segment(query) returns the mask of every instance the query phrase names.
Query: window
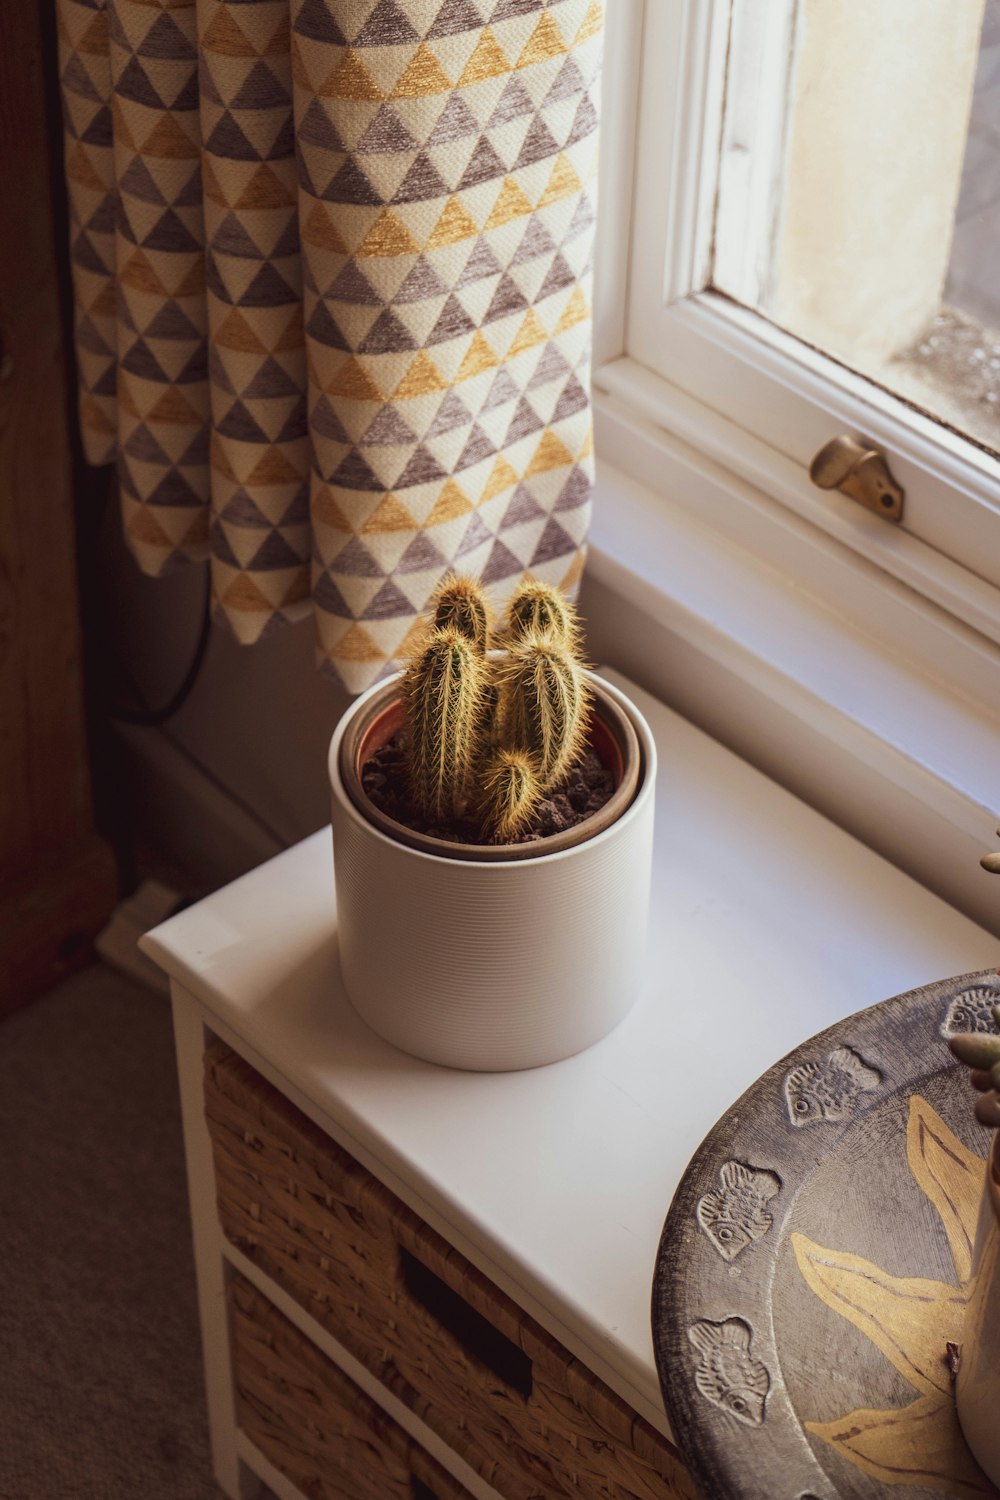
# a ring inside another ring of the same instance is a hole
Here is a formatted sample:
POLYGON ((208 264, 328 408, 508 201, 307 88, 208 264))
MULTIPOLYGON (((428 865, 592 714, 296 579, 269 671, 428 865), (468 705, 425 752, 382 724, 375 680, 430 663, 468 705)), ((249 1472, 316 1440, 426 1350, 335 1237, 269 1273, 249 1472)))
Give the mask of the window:
POLYGON ((1000 283, 996 269, 1000 232, 1000 0, 946 7, 935 0, 807 0, 738 0, 731 13, 709 285, 995 452, 1000 442, 1000 283))
POLYGON ((976 867, 1000 812, 1000 470, 992 400, 1000 250, 1000 130, 990 135, 991 78, 1000 77, 998 0, 614 0, 608 4, 594 364, 598 486, 589 577, 604 595, 608 645, 621 667, 987 925, 996 925, 995 896, 976 867), (881 448, 906 497, 900 525, 809 481, 812 457, 839 433, 881 448), (953 334, 969 385, 963 394, 946 366, 953 334), (901 130, 913 151, 877 147, 876 132, 901 130), (836 306, 829 290, 852 279, 851 296, 836 306), (834 163, 841 176, 839 214, 832 214, 834 163), (865 106, 866 130, 850 131, 865 106))
POLYGON ((639 73, 634 196, 620 355, 634 368, 615 370, 608 387, 624 391, 623 378, 642 370, 660 377, 661 414, 682 394, 698 403, 738 470, 741 432, 759 444, 745 473, 757 483, 767 448, 777 464, 768 492, 1000 642, 1000 479, 994 450, 1000 443, 1000 230, 1000 217, 987 212, 1000 194, 1000 3, 996 0, 884 0, 659 0, 622 5, 617 26, 630 29, 639 73), (842 431, 882 447, 907 496, 901 534, 893 536, 810 483, 807 470, 816 451, 842 431))

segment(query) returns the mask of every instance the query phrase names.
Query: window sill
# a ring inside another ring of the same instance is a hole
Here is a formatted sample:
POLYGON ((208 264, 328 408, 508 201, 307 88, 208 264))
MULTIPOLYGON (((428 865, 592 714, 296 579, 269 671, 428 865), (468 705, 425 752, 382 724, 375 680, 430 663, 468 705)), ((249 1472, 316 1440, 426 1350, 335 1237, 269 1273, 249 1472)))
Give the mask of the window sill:
MULTIPOLYGON (((637 411, 641 400, 624 398, 645 374, 625 360, 599 371, 596 401, 598 481, 585 600, 593 653, 617 665, 888 858, 992 930, 1000 931, 995 890, 978 866, 979 855, 991 846, 1000 791, 1000 650, 988 639, 867 559, 855 536, 851 545, 816 527, 768 493, 704 450, 695 419, 706 410, 680 398, 677 425, 699 440, 699 448, 637 411)), ((861 512, 839 518, 844 526, 885 529, 886 524, 861 512)), ((746 455, 754 459, 754 440, 746 437, 746 455)))

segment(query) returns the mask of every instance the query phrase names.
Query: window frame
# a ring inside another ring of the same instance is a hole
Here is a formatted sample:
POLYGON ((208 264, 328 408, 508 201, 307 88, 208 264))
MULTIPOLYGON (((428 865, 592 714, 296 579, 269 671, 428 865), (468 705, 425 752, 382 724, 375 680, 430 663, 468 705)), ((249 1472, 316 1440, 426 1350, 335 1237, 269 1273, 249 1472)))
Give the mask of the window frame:
POLYGON ((700 286, 706 261, 703 153, 719 149, 723 102, 709 67, 730 0, 617 0, 607 8, 595 310, 594 401, 598 481, 588 572, 606 619, 591 618, 596 638, 624 640, 622 667, 821 807, 987 926, 1000 927, 972 855, 990 846, 1000 798, 1000 591, 990 579, 1000 548, 983 546, 980 522, 1000 522, 1000 476, 995 462, 966 445, 892 397, 872 403, 869 383, 845 371, 839 387, 788 452, 755 432, 755 410, 794 400, 797 381, 814 391, 826 360, 781 334, 766 346, 751 327, 755 317, 700 286), (956 488, 959 544, 943 550, 931 516, 925 535, 886 522, 836 492, 819 492, 807 478, 810 452, 843 429, 883 443, 918 520, 932 502, 918 497, 916 481, 956 488), (720 365, 735 355, 750 386, 750 413, 719 413, 720 365), (678 373, 699 378, 683 387, 649 364, 649 345, 667 328, 678 373), (726 696, 727 673, 760 707, 736 721, 726 696), (671 139, 649 138, 650 108, 669 98, 671 139), (660 156, 659 193, 648 191, 650 147, 660 156), (902 457, 896 424, 906 420, 911 446, 902 457), (837 803, 833 783, 851 783, 853 800, 837 803), (923 843, 923 817, 936 832, 933 852, 923 843), (649 68, 653 56, 666 58, 668 78, 649 68), (649 628, 653 654, 637 638, 649 628))
MULTIPOLYGON (((628 222, 628 245, 617 245, 617 259, 627 270, 628 295, 620 310, 618 349, 599 344, 594 377, 598 388, 619 388, 628 371, 608 369, 616 356, 661 377, 659 420, 670 431, 690 414, 676 394, 693 399, 719 419, 715 426, 730 463, 741 473, 740 433, 751 435, 745 475, 765 483, 759 439, 775 451, 775 481, 785 502, 801 515, 1000 642, 1000 464, 976 445, 717 292, 706 290, 724 129, 723 77, 731 0, 625 0, 608 12, 611 69, 622 73, 625 52, 633 76, 630 98, 617 87, 605 90, 605 119, 620 138, 633 101, 633 203, 628 222), (808 463, 823 444, 842 430, 862 435, 884 449, 907 496, 903 526, 872 520, 844 497, 817 489, 808 478, 808 463), (793 487, 782 459, 791 459, 801 471, 793 487), (664 120, 663 99, 674 101, 664 120), (665 192, 663 162, 670 162, 665 192)), ((776 6, 766 39, 781 45, 791 29, 786 6, 776 6)), ((604 181, 624 175, 621 140, 612 166, 605 157, 604 181)))

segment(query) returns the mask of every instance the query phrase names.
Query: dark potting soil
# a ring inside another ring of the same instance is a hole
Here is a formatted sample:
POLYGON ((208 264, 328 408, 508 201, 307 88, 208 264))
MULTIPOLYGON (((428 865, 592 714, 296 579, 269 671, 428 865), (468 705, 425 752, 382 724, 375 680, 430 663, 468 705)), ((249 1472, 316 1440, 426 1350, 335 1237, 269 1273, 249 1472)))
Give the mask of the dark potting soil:
MULTIPOLYGON (((473 822, 451 823, 432 822, 422 816, 411 804, 407 782, 404 732, 398 732, 363 766, 361 777, 363 789, 376 807, 385 814, 415 831, 432 837, 469 844, 486 843, 477 824, 473 822)), ((593 750, 589 750, 574 765, 563 779, 541 802, 531 826, 519 842, 530 842, 573 828, 605 805, 614 792, 614 779, 593 750)))

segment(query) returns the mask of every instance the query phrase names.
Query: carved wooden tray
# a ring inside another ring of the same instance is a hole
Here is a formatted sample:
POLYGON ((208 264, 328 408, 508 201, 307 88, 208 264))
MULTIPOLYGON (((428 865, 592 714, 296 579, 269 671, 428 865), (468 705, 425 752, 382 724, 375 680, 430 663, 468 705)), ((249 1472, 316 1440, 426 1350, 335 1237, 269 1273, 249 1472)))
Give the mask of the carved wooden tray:
POLYGON ((830 1500, 834 1497, 996 1496, 997 1492, 973 1462, 956 1421, 947 1343, 960 1342, 984 1163, 991 1134, 973 1119, 974 1097, 964 1069, 952 1061, 944 1040, 955 1031, 995 1031, 989 1009, 1000 1001, 1000 973, 987 971, 917 989, 852 1016, 796 1049, 754 1084, 708 1134, 679 1185, 660 1240, 653 1289, 653 1339, 665 1405, 682 1455, 705 1496, 727 1500, 830 1500))

